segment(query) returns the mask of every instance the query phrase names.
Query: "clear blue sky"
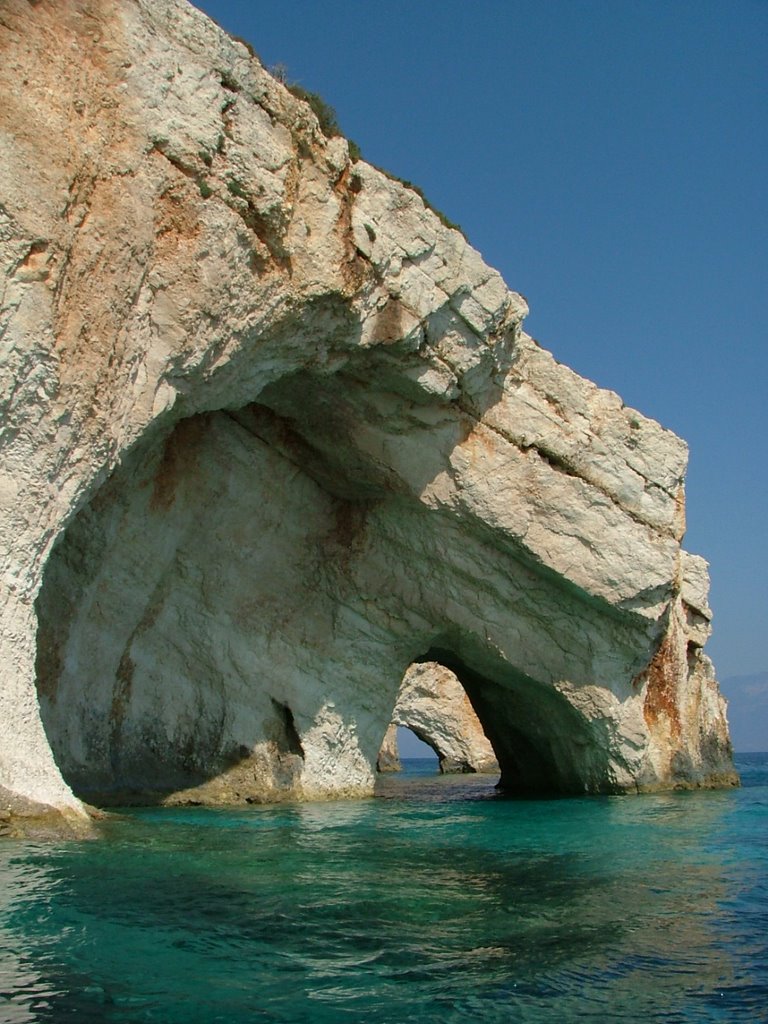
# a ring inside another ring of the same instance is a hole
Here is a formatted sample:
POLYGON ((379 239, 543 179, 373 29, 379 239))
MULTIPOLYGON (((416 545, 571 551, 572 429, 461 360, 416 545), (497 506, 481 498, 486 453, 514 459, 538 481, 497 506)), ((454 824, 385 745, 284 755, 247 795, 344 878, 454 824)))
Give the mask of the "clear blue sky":
POLYGON ((336 109, 340 126, 361 147, 364 158, 420 185, 434 204, 461 225, 470 241, 531 304, 527 330, 559 359, 683 436, 690 444, 687 547, 710 561, 715 630, 708 649, 721 678, 768 671, 768 578, 766 416, 768 385, 768 0, 456 0, 367 3, 360 0, 200 0, 199 5, 229 31, 250 41, 267 66, 284 63, 291 79, 320 94, 336 109))

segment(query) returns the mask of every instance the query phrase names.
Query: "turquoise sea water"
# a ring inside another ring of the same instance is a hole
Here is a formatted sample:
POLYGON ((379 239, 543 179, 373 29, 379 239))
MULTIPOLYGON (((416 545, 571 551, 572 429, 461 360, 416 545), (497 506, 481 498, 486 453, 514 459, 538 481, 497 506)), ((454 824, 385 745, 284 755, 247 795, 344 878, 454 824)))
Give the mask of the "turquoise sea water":
POLYGON ((497 799, 487 777, 433 777, 431 763, 412 762, 406 774, 382 779, 380 799, 234 810, 172 809, 133 810, 107 824, 105 840, 54 844, 0 843, 0 1022, 101 1022, 105 1024, 243 1022, 365 1022, 371 1024, 474 1022, 768 1022, 768 754, 737 758, 744 786, 737 791, 539 801, 497 799))

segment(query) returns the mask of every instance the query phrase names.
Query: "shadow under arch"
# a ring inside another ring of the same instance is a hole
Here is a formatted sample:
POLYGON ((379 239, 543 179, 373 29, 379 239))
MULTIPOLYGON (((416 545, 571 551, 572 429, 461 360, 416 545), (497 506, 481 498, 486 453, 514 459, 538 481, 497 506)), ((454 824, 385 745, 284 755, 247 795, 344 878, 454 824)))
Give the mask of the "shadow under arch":
POLYGON ((487 657, 474 659, 465 642, 451 643, 448 638, 442 637, 414 662, 436 662, 453 672, 462 685, 498 760, 500 776, 497 789, 506 795, 523 797, 576 795, 619 792, 611 778, 606 758, 601 756, 586 719, 553 687, 537 681, 505 664, 487 665, 487 657))

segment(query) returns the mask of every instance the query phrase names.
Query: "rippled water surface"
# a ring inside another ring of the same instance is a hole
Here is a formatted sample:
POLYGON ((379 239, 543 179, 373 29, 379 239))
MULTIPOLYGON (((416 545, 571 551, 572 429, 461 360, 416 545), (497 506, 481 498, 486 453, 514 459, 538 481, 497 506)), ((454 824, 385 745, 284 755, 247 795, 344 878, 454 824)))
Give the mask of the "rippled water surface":
POLYGON ((223 811, 196 809, 134 810, 108 824, 104 841, 47 845, 6 842, 0 846, 0 1022, 227 1022, 386 1022, 390 1024, 454 1022, 768 1021, 768 754, 737 758, 744 785, 740 791, 522 802, 495 798, 489 778, 427 776, 417 762, 403 776, 383 779, 379 800, 223 811))

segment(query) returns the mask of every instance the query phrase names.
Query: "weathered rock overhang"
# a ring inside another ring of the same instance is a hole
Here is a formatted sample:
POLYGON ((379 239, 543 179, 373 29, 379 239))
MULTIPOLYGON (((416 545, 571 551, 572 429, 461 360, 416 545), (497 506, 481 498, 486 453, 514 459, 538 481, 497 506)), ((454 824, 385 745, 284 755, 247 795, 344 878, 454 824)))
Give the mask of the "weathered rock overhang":
POLYGON ((20 799, 81 812, 73 791, 98 799, 267 799, 370 792, 376 756, 406 667, 435 651, 463 682, 512 791, 599 792, 731 783, 733 776, 724 705, 702 647, 710 630, 705 562, 683 552, 685 445, 678 438, 558 363, 521 331, 526 305, 415 193, 349 154, 345 140, 324 138, 310 109, 290 95, 242 46, 181 0, 33 5, 11 0, 3 8, 0 219, 3 457, 0 479, 2 620, 0 784, 20 799))

